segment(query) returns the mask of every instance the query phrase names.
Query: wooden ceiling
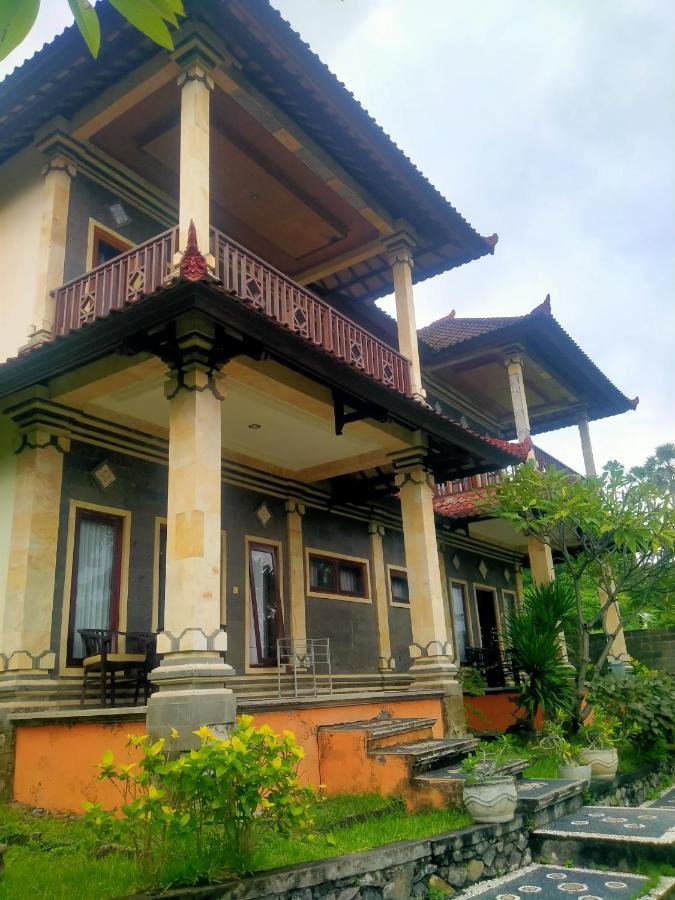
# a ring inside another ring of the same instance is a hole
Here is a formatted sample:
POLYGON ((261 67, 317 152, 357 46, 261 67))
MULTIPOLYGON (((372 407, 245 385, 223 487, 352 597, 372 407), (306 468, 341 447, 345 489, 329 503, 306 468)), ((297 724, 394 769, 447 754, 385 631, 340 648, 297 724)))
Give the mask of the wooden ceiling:
MULTIPOLYGON (((211 114, 211 191, 213 224, 290 276, 324 267, 331 268, 331 260, 342 258, 377 240, 378 231, 337 193, 290 152, 237 103, 216 86, 212 93, 211 114)), ((179 88, 174 84, 167 84, 91 137, 93 143, 173 198, 177 198, 179 179, 179 88)))

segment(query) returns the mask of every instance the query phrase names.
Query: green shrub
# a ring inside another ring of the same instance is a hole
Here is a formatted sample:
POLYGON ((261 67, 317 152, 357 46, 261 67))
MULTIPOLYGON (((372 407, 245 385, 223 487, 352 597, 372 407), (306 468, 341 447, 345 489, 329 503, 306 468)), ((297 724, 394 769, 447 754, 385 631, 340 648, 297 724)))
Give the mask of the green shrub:
POLYGON ((549 719, 544 722, 533 748, 535 754, 540 758, 552 759, 559 765, 582 765, 581 752, 582 748, 570 740, 567 733, 568 729, 564 712, 560 711, 554 720, 549 719))
POLYGON ((668 673, 650 669, 634 661, 634 671, 622 676, 611 674, 602 677, 593 685, 590 700, 593 707, 600 706, 618 719, 618 736, 620 740, 628 740, 639 749, 646 749, 655 745, 675 742, 675 676, 668 673))
POLYGON ((117 809, 104 810, 100 803, 84 805, 90 820, 132 852, 144 879, 149 883, 195 882, 248 871, 252 854, 267 833, 290 834, 310 827, 309 804, 316 796, 314 790, 298 786, 297 766, 305 754, 290 731, 277 736, 269 726, 254 728, 250 716, 242 716, 227 739, 218 739, 205 725, 196 732, 202 741, 199 748, 175 757, 162 739, 150 744, 147 736, 129 738, 130 745, 140 748, 142 756, 138 764, 116 765, 111 752, 104 754, 98 779, 111 782, 118 790, 122 801, 117 809))
POLYGON ((569 669, 562 661, 558 635, 574 614, 575 598, 570 586, 560 581, 554 581, 546 585, 535 585, 526 591, 523 609, 509 616, 507 624, 507 645, 514 663, 521 675, 517 705, 523 712, 532 731, 539 708, 545 717, 555 716, 558 710, 570 714, 573 706, 574 694, 574 683, 569 669))

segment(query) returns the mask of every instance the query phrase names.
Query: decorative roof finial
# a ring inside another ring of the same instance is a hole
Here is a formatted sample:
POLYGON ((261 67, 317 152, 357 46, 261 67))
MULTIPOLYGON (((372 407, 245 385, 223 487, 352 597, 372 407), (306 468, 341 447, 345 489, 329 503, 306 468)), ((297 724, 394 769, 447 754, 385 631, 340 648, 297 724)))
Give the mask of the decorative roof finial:
POLYGON ((498 242, 499 238, 497 233, 494 233, 491 235, 483 238, 486 243, 489 247, 494 248, 498 242))
POLYGON ((535 315, 539 314, 552 315, 551 306, 551 301, 550 294, 547 294, 544 301, 536 307, 530 312, 530 315, 535 315))
POLYGON ((187 245, 182 257, 180 265, 180 277, 186 280, 194 282, 205 279, 208 274, 208 269, 206 260, 199 250, 197 242, 196 228, 191 218, 188 233, 187 245))

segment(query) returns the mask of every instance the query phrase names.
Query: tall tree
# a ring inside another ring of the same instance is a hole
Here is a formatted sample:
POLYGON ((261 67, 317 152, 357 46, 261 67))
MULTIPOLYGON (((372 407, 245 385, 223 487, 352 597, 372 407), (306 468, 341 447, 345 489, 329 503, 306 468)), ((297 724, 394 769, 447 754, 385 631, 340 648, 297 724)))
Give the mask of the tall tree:
MULTIPOLYGON (((156 43, 168 49, 174 49, 170 28, 179 26, 179 18, 185 15, 182 0, 104 0, 116 9, 132 25, 156 43)), ((41 0, 0 0, 0 61, 21 44, 34 25, 41 7, 41 0)), ((98 57, 101 39, 100 25, 97 12, 91 0, 65 0, 69 6, 79 29, 92 55, 98 57)), ((49 0, 51 8, 54 0, 49 0)))
POLYGON ((484 511, 511 522, 520 533, 537 538, 550 545, 573 586, 576 603, 575 643, 577 669, 576 690, 576 717, 581 723, 590 711, 585 705, 588 685, 599 677, 620 627, 606 636, 602 650, 594 660, 590 655, 590 632, 602 621, 604 613, 625 593, 644 598, 663 595, 672 583, 675 564, 675 512, 668 492, 653 481, 641 480, 626 474, 620 466, 606 470, 600 478, 574 479, 554 468, 543 470, 529 463, 520 467, 515 474, 501 482, 483 502, 484 511), (593 613, 584 608, 583 590, 589 579, 607 598, 593 613))
POLYGON ((640 480, 647 480, 652 481, 660 487, 669 492, 672 501, 675 505, 675 443, 666 443, 656 447, 654 453, 648 457, 643 465, 634 467, 630 470, 630 474, 640 480))

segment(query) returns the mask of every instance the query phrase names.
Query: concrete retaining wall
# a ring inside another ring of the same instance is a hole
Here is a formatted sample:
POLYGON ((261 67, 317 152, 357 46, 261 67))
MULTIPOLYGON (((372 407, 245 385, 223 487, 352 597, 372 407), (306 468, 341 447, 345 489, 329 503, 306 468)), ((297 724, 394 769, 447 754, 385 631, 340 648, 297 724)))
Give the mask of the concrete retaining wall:
MULTIPOLYGON (((625 635, 628 652, 631 656, 651 668, 661 669, 675 674, 675 628, 654 628, 632 631, 626 631, 625 635)), ((595 658, 602 648, 604 643, 604 635, 591 635, 591 657, 595 658)))

